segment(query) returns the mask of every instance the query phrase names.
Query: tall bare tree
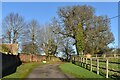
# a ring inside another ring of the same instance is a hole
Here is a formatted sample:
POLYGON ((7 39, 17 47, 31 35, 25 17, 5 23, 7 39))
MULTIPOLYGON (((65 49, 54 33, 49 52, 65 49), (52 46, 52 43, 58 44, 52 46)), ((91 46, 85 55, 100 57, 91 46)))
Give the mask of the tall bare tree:
POLYGON ((41 33, 43 33, 43 34, 40 34, 39 39, 41 40, 41 42, 45 44, 45 47, 44 47, 45 49, 44 50, 46 54, 47 55, 49 56, 49 55, 54 55, 56 53, 56 50, 57 50, 56 40, 55 39, 56 39, 56 35, 53 33, 53 27, 52 26, 50 26, 50 24, 47 24, 41 29, 42 30, 41 33), (44 35, 43 35, 44 34, 44 35))
POLYGON ((17 43, 18 42, 20 37, 22 36, 23 30, 26 25, 23 17, 21 16, 17 13, 16 14, 14 13, 10 13, 9 15, 5 17, 2 24, 3 28, 3 37, 5 41, 5 42, 12 43, 17 43))
POLYGON ((37 36, 38 30, 40 27, 39 23, 35 20, 33 20, 27 24, 27 28, 25 32, 26 33, 25 36, 26 39, 24 40, 29 42, 28 46, 29 45, 28 47, 27 45, 27 47, 23 49, 23 53, 25 51, 29 49, 29 50, 31 50, 27 52, 30 52, 31 51, 31 54, 34 54, 38 52, 38 49, 37 45, 38 47, 37 42, 37 38, 38 34, 37 36), (31 46, 30 47, 30 45, 31 45, 31 46), (27 48, 28 48, 28 49, 27 49, 27 48), (25 50, 25 49, 26 49, 26 50, 25 50))

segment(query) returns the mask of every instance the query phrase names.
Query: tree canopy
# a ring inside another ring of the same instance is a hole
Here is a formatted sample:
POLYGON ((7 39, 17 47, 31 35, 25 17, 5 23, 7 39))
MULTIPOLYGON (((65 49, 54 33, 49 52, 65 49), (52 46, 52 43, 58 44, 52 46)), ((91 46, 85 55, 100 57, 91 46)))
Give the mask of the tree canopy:
POLYGON ((67 37, 70 37, 74 39, 75 41, 76 42, 72 45, 75 45, 77 50, 77 54, 79 55, 79 52, 84 51, 85 53, 89 53, 92 54, 97 53, 104 49, 108 46, 108 44, 112 43, 114 41, 114 37, 110 29, 110 21, 108 17, 106 16, 96 16, 95 13, 95 8, 91 7, 93 6, 82 5, 84 6, 77 5, 79 6, 71 6, 63 7, 59 8, 58 13, 59 19, 56 19, 58 29, 57 27, 56 32, 57 34, 61 34, 67 37))
MULTIPOLYGON (((4 29, 5 32, 4 37, 8 43, 16 43, 21 40, 20 39, 20 37, 23 42, 25 42, 27 41, 31 43, 25 46, 27 46, 24 51, 35 50, 36 52, 38 46, 39 49, 40 48, 42 47, 47 55, 54 55, 57 51, 58 48, 60 48, 64 47, 63 51, 68 55, 69 53, 74 52, 73 50, 73 46, 76 46, 77 53, 78 55, 82 53, 87 54, 87 53, 91 54, 98 53, 104 53, 109 48, 108 45, 114 41, 114 37, 112 31, 111 33, 110 24, 110 19, 106 16, 97 16, 95 13, 95 8, 91 6, 87 5, 73 5, 75 6, 70 6, 60 7, 57 12, 58 17, 56 19, 56 17, 51 21, 47 24, 45 24, 41 26, 40 25, 38 21, 33 19, 31 22, 26 23, 24 20, 24 18, 18 14, 11 13, 7 16, 5 18, 3 21, 3 25, 4 29), (31 47, 27 49, 26 50, 27 47, 31 47), (32 47, 29 46, 31 45, 32 47)), ((37 53, 33 51, 29 51, 34 54, 35 53, 37 53)))

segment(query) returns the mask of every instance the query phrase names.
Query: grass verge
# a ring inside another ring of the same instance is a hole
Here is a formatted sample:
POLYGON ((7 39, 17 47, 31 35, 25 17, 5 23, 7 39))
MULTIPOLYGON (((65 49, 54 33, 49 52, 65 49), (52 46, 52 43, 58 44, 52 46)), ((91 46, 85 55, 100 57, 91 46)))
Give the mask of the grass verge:
POLYGON ((71 63, 64 63, 66 64, 61 64, 59 67, 63 72, 72 76, 75 76, 77 78, 104 78, 102 76, 95 74, 97 73, 90 72, 90 71, 83 68, 75 65, 71 63))
POLYGON ((25 63, 21 65, 17 68, 16 72, 10 75, 4 77, 3 79, 8 78, 26 78, 33 68, 34 68, 40 65, 43 65, 43 63, 39 62, 34 62, 30 63, 25 63))

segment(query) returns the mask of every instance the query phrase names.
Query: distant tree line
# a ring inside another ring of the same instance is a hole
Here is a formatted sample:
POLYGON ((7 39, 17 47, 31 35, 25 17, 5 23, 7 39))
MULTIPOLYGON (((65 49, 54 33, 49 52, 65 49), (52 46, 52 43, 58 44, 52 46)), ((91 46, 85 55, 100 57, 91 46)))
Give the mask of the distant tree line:
POLYGON ((97 16, 95 13, 95 8, 91 6, 85 5, 77 5, 73 6, 68 6, 59 8, 57 12, 58 16, 58 18, 54 17, 49 23, 42 26, 41 26, 37 20, 34 20, 34 19, 29 22, 25 21, 25 20, 22 16, 17 13, 11 13, 4 18, 2 26, 3 26, 3 35, 4 41, 2 42, 9 43, 14 43, 23 42, 21 43, 29 42, 29 43, 25 45, 22 51, 28 53, 34 54, 38 53, 38 49, 36 48, 40 47, 43 48, 47 56, 48 55, 54 55, 58 49, 66 53, 67 57, 73 52, 74 52, 73 46, 75 46, 77 51, 77 54, 84 54, 88 53, 90 54, 101 53, 105 53, 105 51, 109 50, 109 49, 108 45, 114 41, 114 37, 112 31, 111 33, 110 25, 110 21, 108 17, 106 16, 97 16))

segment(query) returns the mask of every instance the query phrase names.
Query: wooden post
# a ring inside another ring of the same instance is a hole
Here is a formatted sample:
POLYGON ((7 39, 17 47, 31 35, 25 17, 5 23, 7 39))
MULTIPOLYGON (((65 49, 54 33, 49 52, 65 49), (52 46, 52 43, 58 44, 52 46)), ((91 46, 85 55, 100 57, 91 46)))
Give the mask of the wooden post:
POLYGON ((81 60, 79 56, 79 66, 81 62, 80 63, 81 60))
POLYGON ((90 71, 92 71, 92 58, 90 58, 90 71))
POLYGON ((76 58, 75 56, 74 59, 74 63, 76 59, 76 58))
POLYGON ((99 59, 97 59, 97 74, 99 74, 99 59))
POLYGON ((108 59, 106 59, 106 78, 108 78, 108 59))
POLYGON ((85 60, 84 62, 84 56, 83 59, 83 66, 84 68, 84 64, 85 60))
POLYGON ((48 56, 51 58, 48 60, 52 60, 52 56, 48 56))
POLYGON ((96 57, 97 59, 97 55, 96 53, 96 57))
POLYGON ((79 55, 79 57, 79 63, 81 60, 79 55))
POLYGON ((116 57, 116 52, 114 55, 115 59, 116 57))
POLYGON ((83 58, 82 56, 82 61, 81 65, 83 68, 83 58))
POLYGON ((80 60, 81 63, 81 67, 82 65, 82 58, 81 56, 81 62, 80 60))
POLYGON ((104 58, 106 58, 106 54, 104 54, 104 58))
POLYGON ((87 57, 86 59, 86 70, 87 68, 87 57))
POLYGON ((75 60, 76 60, 74 55, 74 63, 75 65, 75 60))
POLYGON ((82 63, 83 61, 81 56, 81 58, 81 65, 82 67, 82 63))
POLYGON ((79 56, 77 56, 77 60, 79 63, 79 56))
POLYGON ((80 63, 80 57, 78 55, 78 63, 80 63))

